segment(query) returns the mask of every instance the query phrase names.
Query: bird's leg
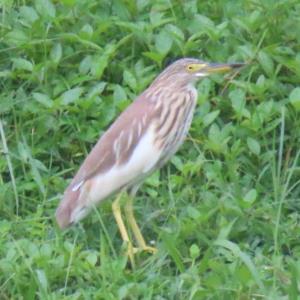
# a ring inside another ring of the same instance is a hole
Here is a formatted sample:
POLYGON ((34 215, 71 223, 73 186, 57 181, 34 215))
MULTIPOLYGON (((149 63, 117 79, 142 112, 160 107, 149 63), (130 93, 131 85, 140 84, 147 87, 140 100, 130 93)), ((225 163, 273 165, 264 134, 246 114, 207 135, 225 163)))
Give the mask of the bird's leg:
POLYGON ((132 196, 128 196, 127 200, 126 198, 125 211, 126 217, 129 224, 132 230, 132 232, 135 238, 139 248, 139 250, 146 251, 153 253, 154 253, 158 250, 157 249, 146 245, 145 239, 144 239, 135 219, 133 209, 133 198, 132 196))
POLYGON ((130 262, 133 268, 135 266, 134 255, 134 249, 130 240, 123 220, 122 217, 120 206, 120 202, 122 195, 122 193, 120 193, 112 204, 112 210, 119 229, 123 241, 127 243, 128 251, 127 249, 127 254, 129 258, 130 262))

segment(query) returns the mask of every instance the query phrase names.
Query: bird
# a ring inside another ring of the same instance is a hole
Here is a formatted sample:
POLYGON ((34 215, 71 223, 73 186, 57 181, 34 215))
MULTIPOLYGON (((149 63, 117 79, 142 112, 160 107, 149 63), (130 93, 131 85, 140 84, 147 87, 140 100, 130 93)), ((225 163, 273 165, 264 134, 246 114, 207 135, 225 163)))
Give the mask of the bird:
POLYGON ((112 210, 123 241, 127 244, 127 255, 133 265, 135 253, 141 251, 156 252, 156 248, 147 245, 135 218, 133 208, 133 200, 140 186, 147 177, 156 170, 161 168, 178 150, 188 133, 190 127, 197 102, 198 94, 195 85, 200 79, 215 73, 223 73, 238 69, 245 63, 210 63, 194 58, 181 58, 166 67, 153 81, 118 117, 101 137, 85 159, 75 176, 67 187, 56 211, 56 219, 59 227, 63 229, 73 224, 77 223, 89 214, 93 208, 106 199, 118 194, 112 205, 112 210), (124 211, 128 225, 135 240, 136 247, 131 239, 122 216, 121 205, 121 198, 124 205, 124 211))

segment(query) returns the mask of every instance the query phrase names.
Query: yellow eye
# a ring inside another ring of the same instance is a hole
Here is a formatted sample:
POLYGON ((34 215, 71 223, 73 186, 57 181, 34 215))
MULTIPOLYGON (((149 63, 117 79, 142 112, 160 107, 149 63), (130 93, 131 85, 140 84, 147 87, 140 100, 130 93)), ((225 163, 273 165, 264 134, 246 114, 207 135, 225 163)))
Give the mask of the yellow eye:
POLYGON ((190 64, 186 66, 186 70, 191 73, 196 72, 198 71, 206 66, 206 64, 196 63, 192 63, 194 64, 190 64))
POLYGON ((192 71, 194 70, 194 66, 192 65, 188 65, 187 67, 187 71, 193 72, 192 71))

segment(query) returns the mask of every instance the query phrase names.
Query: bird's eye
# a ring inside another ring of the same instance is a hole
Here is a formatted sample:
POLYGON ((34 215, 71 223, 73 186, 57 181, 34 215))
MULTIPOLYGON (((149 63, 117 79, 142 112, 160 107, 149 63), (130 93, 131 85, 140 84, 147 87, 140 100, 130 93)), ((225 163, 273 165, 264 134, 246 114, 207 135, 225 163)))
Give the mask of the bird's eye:
POLYGON ((201 64, 203 63, 192 63, 194 64, 190 64, 186 66, 186 70, 190 73, 192 73, 196 72, 205 67, 206 67, 206 64, 205 63, 201 64))
POLYGON ((188 71, 193 71, 194 69, 192 65, 188 65, 187 68, 188 71))

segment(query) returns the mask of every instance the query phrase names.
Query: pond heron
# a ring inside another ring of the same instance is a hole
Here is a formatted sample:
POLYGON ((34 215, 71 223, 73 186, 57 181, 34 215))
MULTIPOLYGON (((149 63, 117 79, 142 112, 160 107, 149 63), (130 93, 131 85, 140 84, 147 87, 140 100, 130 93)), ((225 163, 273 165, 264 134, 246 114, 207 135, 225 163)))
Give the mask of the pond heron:
POLYGON ((165 164, 176 151, 183 142, 189 130, 197 100, 197 91, 194 85, 198 80, 215 73, 221 73, 240 68, 244 64, 238 63, 230 63, 226 64, 208 63, 194 58, 184 58, 176 61, 167 67, 135 101, 124 111, 120 115, 102 136, 86 158, 68 187, 65 191, 56 213, 57 221, 60 227, 64 228, 81 220, 98 204, 112 195, 119 193, 112 205, 112 210, 123 240, 127 243, 127 253, 131 262, 134 262, 134 252, 141 250, 155 252, 155 248, 147 245, 136 222, 133 211, 133 199, 139 187, 146 177, 165 164), (126 198, 124 210, 128 226, 133 234, 137 247, 134 246, 123 220, 120 205, 121 195, 126 191, 126 198))

